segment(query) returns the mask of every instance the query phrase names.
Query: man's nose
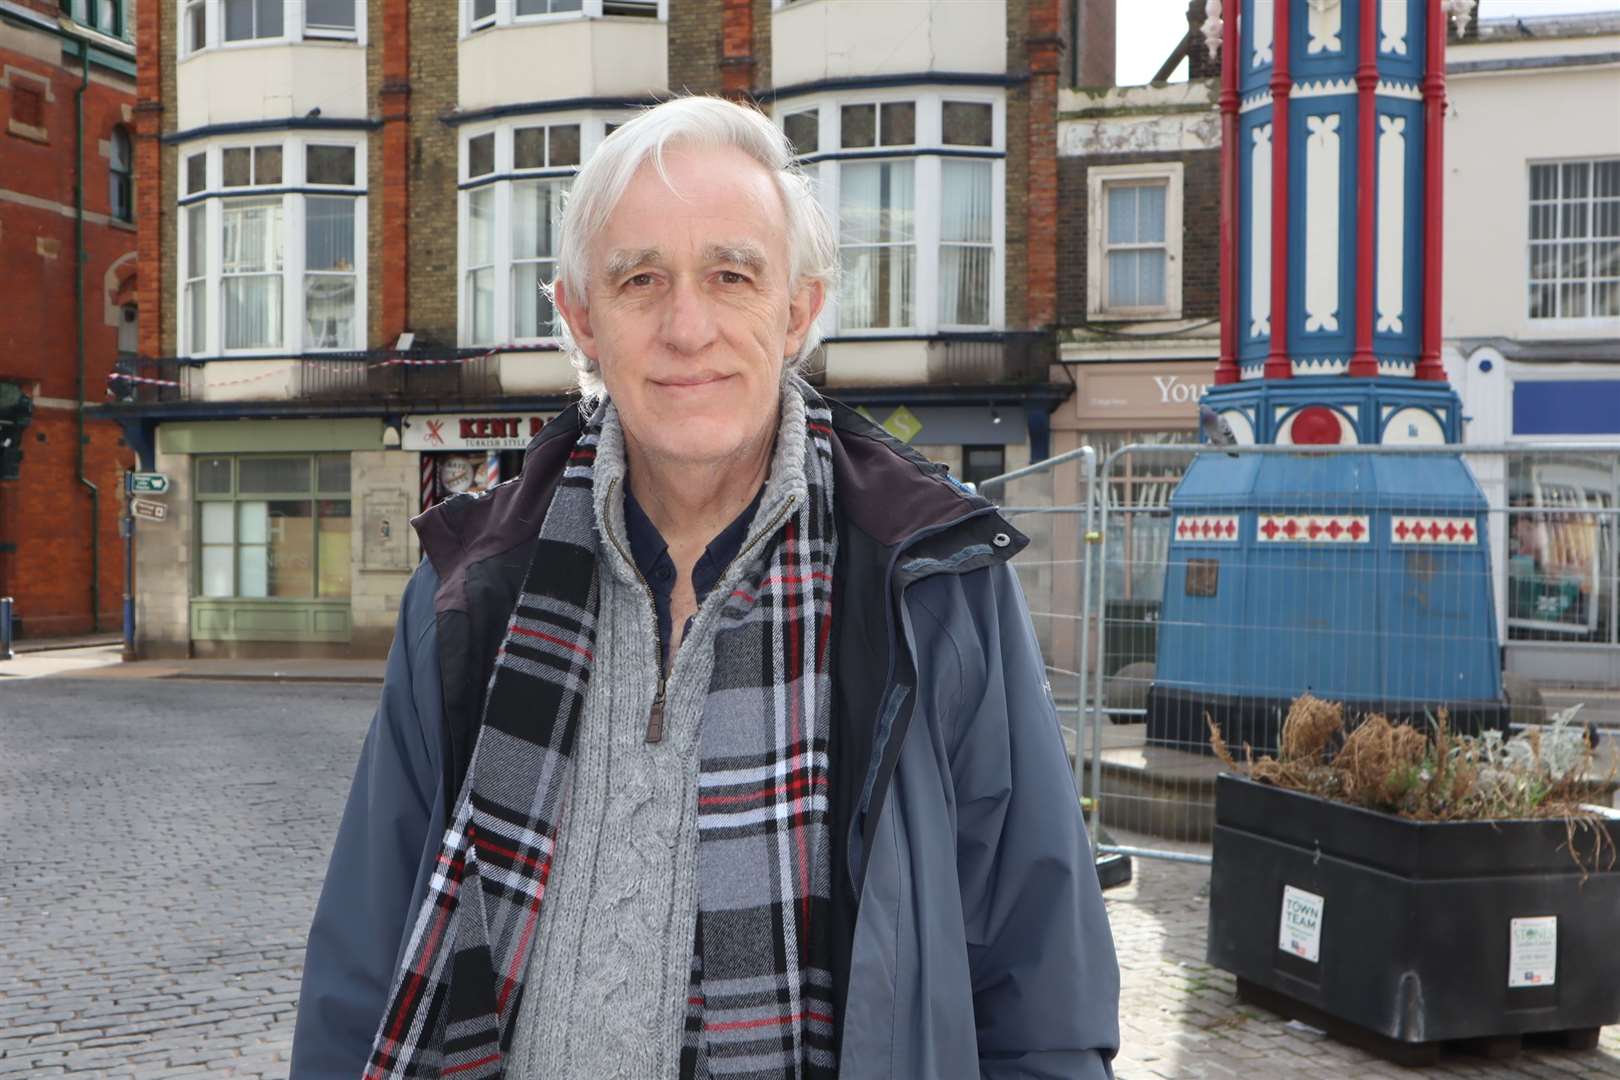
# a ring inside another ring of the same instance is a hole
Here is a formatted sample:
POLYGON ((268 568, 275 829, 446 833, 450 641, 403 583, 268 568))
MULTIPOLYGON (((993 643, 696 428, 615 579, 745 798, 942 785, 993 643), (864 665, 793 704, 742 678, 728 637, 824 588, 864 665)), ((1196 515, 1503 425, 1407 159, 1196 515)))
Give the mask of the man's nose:
POLYGON ((684 274, 675 278, 669 297, 662 329, 665 342, 675 351, 685 354, 699 353, 711 343, 716 335, 716 322, 710 298, 705 295, 699 283, 684 274))

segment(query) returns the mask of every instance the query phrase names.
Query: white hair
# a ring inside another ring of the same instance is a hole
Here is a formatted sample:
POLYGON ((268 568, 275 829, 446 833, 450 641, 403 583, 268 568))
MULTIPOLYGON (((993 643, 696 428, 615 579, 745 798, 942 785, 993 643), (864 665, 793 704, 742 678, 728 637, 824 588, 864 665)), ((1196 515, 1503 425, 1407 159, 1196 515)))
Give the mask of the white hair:
MULTIPOLYGON (((758 110, 715 97, 683 95, 647 109, 611 133, 579 171, 566 198, 560 225, 557 274, 547 289, 552 296, 559 281, 575 304, 584 305, 587 295, 589 241, 603 230, 636 172, 650 159, 668 184, 664 158, 670 145, 739 149, 773 174, 785 208, 789 253, 789 291, 808 281, 820 281, 830 297, 838 277, 837 235, 830 218, 817 199, 807 175, 794 163, 791 147, 783 132, 758 110)), ((554 330, 577 373, 579 389, 586 400, 603 397, 603 383, 596 363, 581 352, 559 308, 554 317, 554 330)), ((800 369, 821 342, 820 330, 813 324, 797 353, 784 364, 784 375, 800 369)))

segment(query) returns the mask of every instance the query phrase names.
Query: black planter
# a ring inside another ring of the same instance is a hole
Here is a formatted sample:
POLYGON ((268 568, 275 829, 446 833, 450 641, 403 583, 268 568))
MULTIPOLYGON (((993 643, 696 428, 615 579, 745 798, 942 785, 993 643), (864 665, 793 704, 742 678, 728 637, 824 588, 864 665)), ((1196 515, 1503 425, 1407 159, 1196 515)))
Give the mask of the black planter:
MULTIPOLYGON (((1208 945, 1209 962, 1238 976, 1240 995, 1396 1058, 1418 1061, 1447 1041, 1509 1039, 1558 1032, 1569 1046, 1595 1044, 1596 1029, 1620 1019, 1620 872, 1604 859, 1585 878, 1568 850, 1565 824, 1555 820, 1450 823, 1411 821, 1223 775, 1218 778, 1208 945), (1314 899, 1321 898, 1313 961, 1280 946, 1286 887, 1292 887, 1294 943, 1309 953, 1314 899), (1547 926, 1522 920, 1556 918, 1556 945, 1550 948, 1527 940, 1547 926), (1517 974, 1510 980, 1510 958, 1517 959, 1517 974)), ((1600 837, 1578 830, 1574 845, 1586 865, 1592 866, 1600 837)), ((1601 823, 1606 854, 1620 841, 1619 814, 1601 823)))

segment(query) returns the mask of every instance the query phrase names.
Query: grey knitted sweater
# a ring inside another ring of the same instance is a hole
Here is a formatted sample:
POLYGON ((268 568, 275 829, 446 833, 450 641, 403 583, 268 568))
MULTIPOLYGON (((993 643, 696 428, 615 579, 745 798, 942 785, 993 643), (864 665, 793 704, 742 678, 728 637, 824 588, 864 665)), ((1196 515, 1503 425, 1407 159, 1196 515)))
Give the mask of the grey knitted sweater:
POLYGON ((608 404, 595 465, 600 598, 594 671, 587 692, 557 851, 541 909, 507 1071, 512 1080, 673 1080, 677 1078, 698 908, 697 789, 700 723, 709 687, 720 607, 751 561, 763 557, 759 534, 789 501, 806 497, 804 405, 799 393, 785 393, 782 422, 765 491, 741 553, 706 598, 671 665, 665 692, 664 737, 658 744, 645 742, 647 724, 659 679, 656 619, 650 594, 630 559, 624 519, 625 460, 623 434, 616 411, 608 404))

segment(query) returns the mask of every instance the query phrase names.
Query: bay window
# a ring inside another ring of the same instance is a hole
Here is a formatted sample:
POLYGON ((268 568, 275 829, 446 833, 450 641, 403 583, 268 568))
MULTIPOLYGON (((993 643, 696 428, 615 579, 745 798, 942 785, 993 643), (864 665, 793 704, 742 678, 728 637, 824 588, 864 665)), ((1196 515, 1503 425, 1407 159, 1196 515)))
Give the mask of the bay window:
POLYGON ((353 185, 363 170, 363 144, 291 140, 247 146, 217 145, 192 153, 185 161, 186 191, 181 210, 182 350, 189 357, 299 350, 353 350, 363 347, 364 267, 359 255, 364 236, 365 193, 353 185))
POLYGON ((813 179, 838 223, 842 285, 828 329, 835 333, 884 335, 995 328, 1002 322, 1005 231, 1004 105, 1001 96, 942 90, 898 90, 872 100, 791 101, 780 104, 778 118, 798 160, 813 179))
POLYGON ((463 22, 462 31, 464 35, 496 27, 567 18, 631 17, 667 21, 669 0, 462 0, 463 22))
POLYGON ((179 55, 183 57, 211 48, 259 44, 292 43, 307 39, 353 40, 364 45, 365 0, 180 0, 177 6, 179 55))
POLYGON ((461 254, 461 340, 464 345, 495 346, 507 343, 549 343, 553 338, 554 311, 543 286, 555 276, 563 201, 576 170, 587 155, 616 126, 613 120, 587 116, 567 119, 519 120, 466 133, 462 139, 461 254))

